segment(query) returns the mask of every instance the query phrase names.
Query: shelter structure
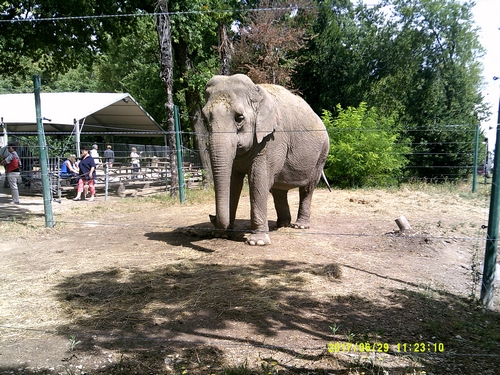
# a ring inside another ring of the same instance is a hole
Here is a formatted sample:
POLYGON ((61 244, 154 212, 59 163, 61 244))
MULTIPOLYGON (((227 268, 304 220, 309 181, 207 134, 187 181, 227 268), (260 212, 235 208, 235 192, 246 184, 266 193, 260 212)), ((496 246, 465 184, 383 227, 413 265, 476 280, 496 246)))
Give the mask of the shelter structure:
MULTIPOLYGON (((129 93, 71 93, 40 93, 42 121, 46 135, 74 135, 76 139, 75 151, 78 156, 80 147, 80 135, 108 135, 149 136, 163 136, 166 145, 166 132, 136 101, 129 93)), ((9 135, 37 135, 37 124, 34 94, 5 94, 0 96, 0 118, 2 125, 9 135)))

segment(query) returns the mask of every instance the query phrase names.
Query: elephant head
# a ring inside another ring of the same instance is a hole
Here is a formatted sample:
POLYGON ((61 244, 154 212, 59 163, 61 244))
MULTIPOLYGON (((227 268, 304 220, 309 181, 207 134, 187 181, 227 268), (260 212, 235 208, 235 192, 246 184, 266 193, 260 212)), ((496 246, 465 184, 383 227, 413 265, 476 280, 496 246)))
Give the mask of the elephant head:
POLYGON ((216 217, 212 221, 217 229, 227 229, 232 225, 230 216, 231 185, 231 178, 234 160, 254 151, 265 142, 266 137, 272 134, 277 128, 279 118, 274 101, 275 99, 261 87, 253 83, 247 76, 239 74, 232 76, 214 76, 206 85, 206 104, 203 109, 203 114, 207 122, 210 135, 210 150, 216 201, 216 217))

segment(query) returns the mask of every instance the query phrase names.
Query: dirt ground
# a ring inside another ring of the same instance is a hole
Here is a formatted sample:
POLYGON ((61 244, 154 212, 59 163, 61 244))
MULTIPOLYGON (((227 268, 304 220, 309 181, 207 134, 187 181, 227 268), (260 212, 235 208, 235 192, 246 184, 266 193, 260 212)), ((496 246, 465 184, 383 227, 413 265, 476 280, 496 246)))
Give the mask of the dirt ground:
MULTIPOLYGON (((391 190, 315 191, 311 230, 283 229, 271 231, 272 245, 252 248, 243 241, 249 227, 248 193, 240 201, 236 231, 228 238, 215 238, 207 215, 214 212, 213 193, 191 190, 184 205, 168 199, 166 195, 104 200, 100 195, 94 203, 68 200, 52 203, 56 225, 53 229, 46 228, 41 197, 23 197, 21 206, 7 204, 7 190, 0 195, 1 260, 0 265, 0 374, 427 374, 496 374, 500 365, 500 309, 482 310, 477 303, 484 250, 489 201, 486 193, 472 194, 464 187, 434 189, 424 185, 391 190), (414 231, 400 233, 394 219, 404 214, 414 231)), ((298 192, 290 191, 291 208, 296 212, 298 192)), ((274 226, 275 215, 269 200, 270 226, 274 226)), ((494 298, 498 304, 500 296, 496 290, 494 298)))

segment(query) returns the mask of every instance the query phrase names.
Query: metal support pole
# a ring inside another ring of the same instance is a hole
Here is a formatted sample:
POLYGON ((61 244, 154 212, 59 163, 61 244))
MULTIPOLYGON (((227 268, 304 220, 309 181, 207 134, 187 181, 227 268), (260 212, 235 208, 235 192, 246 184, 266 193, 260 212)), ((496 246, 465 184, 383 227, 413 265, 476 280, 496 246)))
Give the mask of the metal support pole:
POLYGON ((110 161, 106 160, 104 166, 105 164, 105 201, 109 200, 108 199, 109 180, 109 162, 110 161))
POLYGON ((3 131, 3 133, 2 137, 3 141, 1 146, 7 146, 8 142, 7 128, 5 123, 3 121, 3 117, 1 117, 0 120, 0 125, 3 131))
POLYGON ((42 184, 45 216, 46 227, 50 228, 54 228, 54 223, 52 207, 51 203, 52 199, 50 188, 47 148, 43 125, 42 121, 41 110, 40 92, 41 82, 39 75, 34 75, 33 79, 34 85, 35 104, 39 146, 40 156, 40 163, 42 184))
POLYGON ((497 123, 493 173, 489 213, 488 225, 482 282, 480 300, 483 305, 487 308, 491 308, 493 304, 494 285, 497 254, 499 222, 500 194, 500 100, 499 103, 499 110, 497 123))
MULTIPOLYGON (((474 156, 473 167, 473 173, 472 192, 476 194, 477 186, 477 182, 478 162, 479 142, 479 136, 480 130, 479 128, 480 124, 476 125, 475 140, 474 156)), ((486 171, 483 172, 486 173, 486 171)))
POLYGON ((179 119, 178 106, 174 105, 174 112, 175 132, 177 159, 178 174, 179 188, 180 201, 182 204, 185 200, 184 182, 184 178, 182 166, 182 157, 180 137, 180 123, 179 119))
POLYGON ((80 146, 80 127, 79 123, 75 118, 74 121, 75 132, 76 144, 76 153, 77 159, 79 157, 81 153, 80 152, 81 147, 80 146))
MULTIPOLYGON (((168 144, 167 135, 164 135, 164 151, 162 155, 162 157, 165 157, 165 161, 169 160, 168 156, 169 154, 168 148, 168 144)), ((168 191, 168 187, 169 179, 168 172, 169 168, 167 164, 167 163, 164 164, 165 180, 165 191, 168 191)))

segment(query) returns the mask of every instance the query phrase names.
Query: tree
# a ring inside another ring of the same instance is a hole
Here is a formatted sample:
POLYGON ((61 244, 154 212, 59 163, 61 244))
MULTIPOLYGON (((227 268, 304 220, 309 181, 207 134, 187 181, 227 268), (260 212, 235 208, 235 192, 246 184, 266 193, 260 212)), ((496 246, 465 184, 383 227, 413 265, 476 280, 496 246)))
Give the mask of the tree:
MULTIPOLYGON (((201 1, 192 1, 180 0, 170 3, 169 7, 173 15, 169 18, 166 13, 168 8, 166 0, 161 0, 157 3, 162 14, 158 19, 158 31, 160 46, 162 80, 166 86, 168 100, 166 106, 168 115, 173 108, 174 58, 179 76, 177 82, 178 91, 176 97, 185 105, 188 119, 195 134, 195 141, 204 169, 208 172, 210 168, 207 146, 207 132, 201 114, 201 109, 203 105, 202 93, 206 83, 216 70, 216 63, 211 57, 215 51, 211 48, 216 39, 216 35, 212 30, 217 30, 217 25, 220 18, 204 14, 203 10, 210 9, 210 6, 219 7, 224 2, 216 0, 208 3, 201 1)), ((173 118, 167 117, 167 130, 173 134, 173 118)), ((175 151, 174 143, 170 142, 171 148, 175 151)), ((172 181, 177 176, 172 175, 172 181)))
MULTIPOLYGON (((457 179, 468 176, 472 171, 476 125, 485 117, 487 111, 483 104, 480 92, 481 82, 481 71, 479 59, 483 52, 473 22, 471 10, 473 3, 461 3, 453 1, 422 0, 418 1, 402 0, 393 0, 395 15, 388 24, 389 30, 398 30, 397 36, 392 39, 391 51, 397 51, 402 58, 396 60, 411 66, 406 72, 404 81, 400 82, 404 92, 399 88, 397 93, 403 100, 405 109, 399 119, 405 124, 414 145, 414 151, 410 157, 412 166, 420 166, 408 174, 419 177, 457 179)), ((400 77, 405 66, 401 64, 399 69, 393 65, 391 71, 400 77)))
POLYGON ((455 0, 388 0, 379 6, 369 8, 360 4, 354 7, 341 1, 331 1, 322 9, 313 30, 319 35, 309 45, 308 63, 301 71, 300 84, 306 98, 317 112, 326 108, 334 112, 337 103, 343 107, 356 106, 364 102, 379 109, 380 113, 387 115, 396 114, 396 123, 402 125, 403 137, 411 138, 413 145, 410 165, 415 167, 407 170, 408 177, 441 177, 445 174, 452 179, 465 177, 471 172, 475 126, 488 113, 482 102, 480 68, 478 60, 483 50, 478 41, 477 31, 473 24, 471 11, 472 3, 461 3, 455 0), (448 131, 449 125, 467 125, 455 128, 453 134, 448 131), (390 18, 381 7, 391 5, 390 18), (454 166, 453 170, 443 169, 444 164, 454 166))
POLYGON ((303 94, 305 99, 317 113, 321 113, 324 108, 335 113, 336 105, 340 104, 345 107, 350 106, 357 106, 363 100, 360 96, 350 99, 348 95, 360 83, 360 78, 355 73, 361 64, 354 53, 352 48, 359 48, 356 39, 358 29, 350 0, 329 0, 316 3, 321 4, 316 21, 312 26, 312 33, 315 37, 310 39, 304 57, 306 62, 298 67, 298 73, 294 80, 294 84, 303 94))
POLYGON ((248 21, 240 24, 232 55, 231 72, 247 74, 255 83, 267 83, 278 84, 290 88, 292 84, 292 76, 300 62, 300 56, 299 51, 305 47, 308 36, 308 22, 312 21, 314 11, 310 9, 312 2, 305 0, 291 2, 290 0, 278 1, 264 0, 259 2, 259 6, 268 10, 250 12, 248 21))
MULTIPOLYGON (((0 94, 23 93, 29 92, 33 92, 33 74, 38 71, 35 63, 33 63, 31 59, 24 57, 19 59, 24 68, 17 71, 17 72, 9 74, 0 74, 0 94)), ((46 80, 42 80, 42 84, 46 84, 46 80)))
POLYGON ((164 86, 166 93, 166 100, 165 104, 168 139, 171 151, 170 156, 171 182, 171 187, 170 192, 172 196, 177 196, 179 187, 179 177, 177 169, 177 163, 182 163, 182 160, 177 160, 176 152, 177 148, 175 140, 174 98, 173 97, 173 72, 174 66, 172 46, 172 39, 170 27, 170 22, 168 12, 167 0, 159 0, 157 4, 158 8, 157 22, 157 26, 160 54, 160 78, 164 86))
POLYGON ((46 76, 65 72, 81 63, 91 64, 96 55, 107 50, 110 38, 119 37, 133 31, 136 17, 111 17, 115 15, 135 14, 139 8, 150 13, 155 7, 140 0, 130 0, 118 2, 111 0, 79 0, 69 1, 63 0, 45 1, 22 0, 17 2, 0 2, 0 53, 3 57, 0 61, 0 71, 5 75, 28 70, 23 63, 23 58, 30 57, 37 62, 41 75, 46 76))
POLYGON ((96 71, 94 78, 98 85, 97 92, 126 92, 131 94, 158 123, 166 123, 166 114, 164 105, 165 99, 165 90, 160 79, 159 50, 158 37, 156 29, 156 20, 151 16, 142 16, 137 19, 135 32, 109 41, 108 51, 97 58, 92 69, 96 71))
MULTIPOLYGON (((101 66, 102 89, 114 91, 126 90, 145 102, 145 106, 161 123, 163 119, 173 131, 173 103, 175 86, 183 91, 179 96, 179 100, 186 105, 187 119, 198 118, 194 123, 200 138, 205 132, 201 118, 201 88, 217 69, 217 64, 209 55, 210 50, 217 35, 212 31, 218 19, 205 15, 191 22, 194 16, 187 13, 178 13, 168 19, 166 13, 160 12, 156 47, 155 68, 148 59, 152 56, 149 47, 145 55, 141 49, 145 46, 150 46, 151 36, 144 28, 146 13, 153 11, 156 2, 141 2, 134 0, 127 0, 119 4, 107 0, 98 2, 79 0, 75 2, 56 1, 40 4, 27 1, 14 5, 0 5, 4 18, 17 21, 13 23, 0 23, 2 35, 11 35, 11 38, 0 39, 0 51, 5 56, 23 56, 23 59, 2 59, 6 72, 26 72, 30 64, 23 64, 26 58, 35 62, 45 79, 49 81, 72 68, 83 64, 89 67, 97 62, 101 66), (161 102, 157 96, 163 81, 167 95, 167 107, 159 110, 151 101, 161 102), (180 76, 174 83, 174 53, 179 65, 180 76), (166 26, 169 26, 170 35, 165 38, 166 26), (148 86, 154 88, 145 93, 143 88, 148 86), (23 39, 28 39, 29 44, 23 44, 23 39), (137 78, 142 73, 142 82, 137 78), (197 78, 194 86, 192 77, 197 78), (124 17, 111 17, 118 14, 124 17), (127 12, 131 17, 122 15, 127 12), (50 35, 58 35, 51 39, 50 35)), ((224 1, 200 2, 179 0, 168 4, 172 11, 217 8, 224 1)), ((204 166, 208 169, 206 152, 201 151, 204 166)), ((167 1, 158 1, 159 9, 166 9, 167 1)), ((207 142, 198 142, 201 146, 207 142)))
POLYGON ((176 99, 184 106, 183 117, 183 122, 194 135, 194 146, 198 150, 203 168, 206 172, 206 180, 211 181, 211 169, 208 150, 208 134, 201 112, 204 102, 203 94, 206 83, 219 69, 220 61, 217 61, 216 55, 217 35, 216 30, 221 30, 221 26, 231 22, 231 13, 206 13, 202 10, 215 9, 223 9, 228 6, 223 1, 213 0, 207 4, 207 1, 192 1, 177 1, 172 3, 173 10, 178 13, 171 17, 173 34, 173 47, 178 76, 176 88, 176 99), (193 10, 200 10, 194 13, 193 10))
POLYGON ((330 137, 330 150, 325 167, 325 173, 329 180, 337 186, 344 188, 389 185, 397 183, 402 177, 404 168, 408 161, 404 155, 409 150, 401 139, 393 118, 380 115, 374 107, 368 109, 364 102, 357 108, 350 107, 346 109, 337 106, 338 115, 335 119, 330 111, 324 110, 322 118, 330 137))
MULTIPOLYGON (((97 71, 97 67, 87 67, 83 65, 78 65, 77 67, 69 69, 67 73, 59 76, 54 81, 45 81, 44 88, 45 92, 55 91, 56 92, 102 92, 99 78, 99 72, 97 71)), ((28 92, 32 92, 33 88, 31 86, 28 92)))

